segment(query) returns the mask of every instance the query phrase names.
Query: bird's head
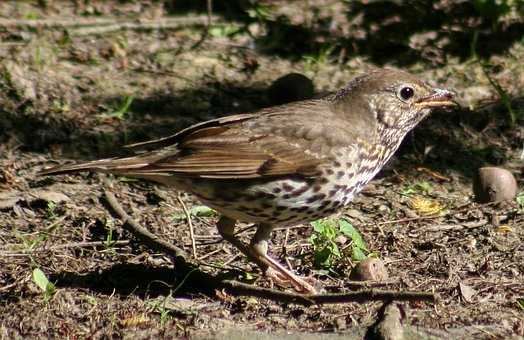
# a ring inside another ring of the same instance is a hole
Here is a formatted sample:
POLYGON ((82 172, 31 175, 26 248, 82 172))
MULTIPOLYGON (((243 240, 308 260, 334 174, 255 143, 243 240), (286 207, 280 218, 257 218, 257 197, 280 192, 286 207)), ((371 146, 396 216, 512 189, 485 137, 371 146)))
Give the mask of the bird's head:
POLYGON ((358 113, 367 116, 365 120, 376 129, 378 133, 391 142, 400 142, 405 134, 412 129, 429 114, 432 109, 457 105, 453 100, 453 93, 449 91, 431 87, 414 76, 405 72, 387 69, 380 69, 354 79, 347 86, 336 94, 335 101, 349 103, 353 103, 348 106, 358 106, 358 113))

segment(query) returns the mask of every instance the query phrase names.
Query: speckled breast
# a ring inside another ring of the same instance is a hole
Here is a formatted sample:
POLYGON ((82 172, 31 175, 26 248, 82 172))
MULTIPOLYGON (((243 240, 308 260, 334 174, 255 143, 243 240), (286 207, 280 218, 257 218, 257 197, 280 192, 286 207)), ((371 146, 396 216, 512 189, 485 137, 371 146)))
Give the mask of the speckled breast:
POLYGON ((380 169, 372 169, 364 163, 351 163, 338 160, 321 168, 319 176, 312 178, 306 178, 298 176, 257 180, 251 179, 243 181, 235 180, 227 180, 223 181, 209 180, 193 181, 190 190, 206 204, 228 217, 241 221, 257 223, 268 223, 283 226, 295 225, 331 215, 349 203, 352 199, 375 174, 380 169))

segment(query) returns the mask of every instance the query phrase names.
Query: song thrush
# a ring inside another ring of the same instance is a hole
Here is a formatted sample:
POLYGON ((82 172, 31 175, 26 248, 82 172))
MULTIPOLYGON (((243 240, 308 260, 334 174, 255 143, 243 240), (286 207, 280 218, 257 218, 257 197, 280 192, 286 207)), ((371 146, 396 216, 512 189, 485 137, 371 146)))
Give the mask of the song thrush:
POLYGON ((297 290, 312 293, 316 290, 303 279, 298 277, 267 255, 269 234, 277 226, 291 226, 328 216, 347 205, 366 183, 371 180, 397 149, 405 135, 419 123, 433 108, 454 105, 452 93, 446 90, 432 88, 412 75, 400 71, 381 69, 360 76, 349 82, 347 86, 324 98, 301 101, 263 109, 253 113, 240 114, 199 123, 166 138, 137 144, 132 147, 143 147, 150 150, 132 157, 103 159, 85 163, 60 166, 42 172, 48 175, 87 170, 137 177, 157 182, 192 193, 204 203, 223 214, 217 226, 219 233, 274 279, 291 283, 297 290), (236 220, 256 223, 258 227, 248 246, 233 234, 236 220))

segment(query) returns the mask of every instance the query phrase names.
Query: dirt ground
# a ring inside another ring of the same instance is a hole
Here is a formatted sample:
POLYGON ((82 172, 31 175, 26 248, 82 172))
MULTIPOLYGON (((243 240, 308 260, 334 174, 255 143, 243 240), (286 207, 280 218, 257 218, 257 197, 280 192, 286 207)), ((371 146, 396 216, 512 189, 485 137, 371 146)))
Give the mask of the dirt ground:
MULTIPOLYGON (((400 303, 404 326, 434 338, 522 338, 524 334, 524 198, 498 204, 474 203, 471 180, 479 167, 492 164, 512 171, 522 188, 524 133, 523 17, 513 12, 486 25, 477 17, 468 17, 461 1, 422 2, 407 8, 395 4, 388 21, 371 10, 373 3, 336 1, 272 2, 273 6, 234 2, 214 4, 209 28, 205 2, 162 1, 96 1, 1 1, 0 14, 0 338, 279 338, 362 338, 377 319, 382 302, 328 304, 309 307, 248 296, 235 296, 224 291, 204 292, 177 278, 170 258, 145 246, 122 228, 122 222, 110 214, 103 202, 103 189, 109 187, 129 214, 149 230, 192 254, 190 232, 181 202, 192 212, 198 262, 203 271, 266 287, 271 283, 216 233, 217 216, 206 210, 192 196, 135 180, 84 173, 50 178, 37 176, 37 171, 57 163, 126 154, 122 145, 168 135, 190 124, 226 114, 245 112, 272 104, 266 90, 276 78, 294 71, 312 78, 317 93, 336 90, 358 74, 379 66, 407 69, 434 85, 455 90, 461 108, 436 113, 408 136, 393 160, 349 207, 339 213, 360 231, 369 249, 384 262, 389 273, 388 290, 433 292, 439 295, 438 301, 400 303), (56 286, 44 293, 34 277, 37 268, 56 286), (422 15, 430 2, 435 23, 422 15)), ((355 263, 350 256, 340 259, 331 273, 314 268, 310 225, 274 232, 270 252, 276 258, 289 264, 297 273, 317 279, 327 292, 350 292, 349 275, 355 263)), ((255 232, 249 227, 241 235, 245 241, 255 232)), ((348 239, 337 238, 340 248, 348 246, 348 239)))

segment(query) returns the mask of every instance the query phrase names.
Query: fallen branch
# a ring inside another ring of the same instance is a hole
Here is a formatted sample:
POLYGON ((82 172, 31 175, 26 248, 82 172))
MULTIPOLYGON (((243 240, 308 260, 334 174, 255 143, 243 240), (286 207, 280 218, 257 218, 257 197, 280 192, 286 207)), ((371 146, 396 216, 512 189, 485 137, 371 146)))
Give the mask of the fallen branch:
POLYGON ((183 250, 176 246, 161 239, 141 226, 126 213, 113 194, 106 189, 103 193, 109 206, 123 222, 123 227, 149 247, 167 254, 173 257, 173 261, 179 275, 185 275, 186 286, 203 290, 213 293, 217 290, 224 290, 229 294, 259 297, 285 303, 294 303, 308 306, 315 304, 380 301, 435 301, 436 297, 433 293, 415 292, 401 292, 370 289, 355 292, 332 294, 306 295, 259 287, 233 280, 223 279, 201 271, 197 265, 186 260, 187 256, 183 250))
POLYGON ((86 18, 64 19, 48 19, 36 20, 10 19, 0 18, 0 28, 12 28, 29 30, 46 29, 67 29, 69 34, 74 36, 78 36, 108 33, 123 30, 147 30, 176 29, 191 26, 207 26, 210 20, 218 21, 218 17, 205 15, 203 16, 173 17, 163 18, 152 20, 123 20, 115 18, 86 18))

